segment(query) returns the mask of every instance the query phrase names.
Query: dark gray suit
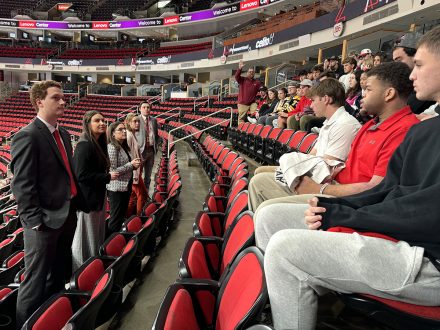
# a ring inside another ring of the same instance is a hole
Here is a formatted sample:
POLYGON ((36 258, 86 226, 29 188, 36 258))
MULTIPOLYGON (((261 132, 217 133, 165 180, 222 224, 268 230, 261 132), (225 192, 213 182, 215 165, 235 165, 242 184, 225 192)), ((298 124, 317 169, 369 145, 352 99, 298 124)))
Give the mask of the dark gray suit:
MULTIPOLYGON (((71 246, 76 225, 76 211, 77 207, 84 209, 79 186, 76 181, 78 195, 71 200, 70 178, 55 140, 46 125, 37 118, 31 123, 22 129, 15 135, 11 147, 11 170, 14 175, 12 183, 12 190, 17 202, 20 219, 24 228, 25 264, 26 269, 24 282, 20 286, 17 304, 17 327, 21 326, 29 317, 49 296, 63 288, 66 278, 71 275, 71 246), (37 230, 33 229, 37 226, 41 226, 37 230)), ((60 126, 59 131, 65 148, 72 172, 72 150, 69 133, 60 126)))
POLYGON ((154 157, 157 150, 159 140, 157 122, 156 118, 149 116, 149 120, 151 121, 151 125, 153 133, 153 138, 154 140, 152 144, 152 148, 145 147, 145 135, 146 129, 144 120, 142 115, 140 115, 140 123, 141 125, 140 130, 141 134, 137 138, 144 163, 143 164, 143 173, 144 181, 146 188, 148 194, 151 179, 151 175, 154 164, 154 157))

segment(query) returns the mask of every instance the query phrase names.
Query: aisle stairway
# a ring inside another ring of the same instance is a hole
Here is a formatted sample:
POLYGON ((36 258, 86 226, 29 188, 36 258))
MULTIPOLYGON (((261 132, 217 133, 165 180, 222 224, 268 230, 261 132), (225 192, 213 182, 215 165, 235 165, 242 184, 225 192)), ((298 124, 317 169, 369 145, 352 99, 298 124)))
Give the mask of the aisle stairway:
POLYGON ((175 281, 178 261, 187 240, 192 234, 192 227, 196 213, 201 209, 202 203, 210 186, 210 182, 200 165, 196 162, 197 165, 189 167, 186 162, 186 152, 192 153, 191 149, 187 143, 181 142, 176 145, 179 163, 179 168, 182 178, 182 191, 179 198, 179 204, 177 217, 180 219, 175 230, 173 230, 168 238, 165 246, 160 250, 158 255, 150 267, 151 273, 147 271, 140 286, 134 288, 128 297, 124 309, 113 322, 110 329, 147 329, 151 327, 162 299, 165 291, 169 284, 175 281))

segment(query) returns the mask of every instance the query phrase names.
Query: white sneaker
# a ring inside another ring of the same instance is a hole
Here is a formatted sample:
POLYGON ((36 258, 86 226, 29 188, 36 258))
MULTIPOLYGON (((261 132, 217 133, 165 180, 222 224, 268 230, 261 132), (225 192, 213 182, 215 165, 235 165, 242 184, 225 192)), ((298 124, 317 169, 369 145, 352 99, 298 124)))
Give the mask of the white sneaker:
POLYGON ((257 123, 257 119, 255 118, 250 117, 248 116, 247 118, 248 122, 249 122, 253 124, 257 123))
POLYGON ((319 134, 320 130, 321 129, 317 127, 313 127, 311 130, 312 134, 313 133, 319 134))

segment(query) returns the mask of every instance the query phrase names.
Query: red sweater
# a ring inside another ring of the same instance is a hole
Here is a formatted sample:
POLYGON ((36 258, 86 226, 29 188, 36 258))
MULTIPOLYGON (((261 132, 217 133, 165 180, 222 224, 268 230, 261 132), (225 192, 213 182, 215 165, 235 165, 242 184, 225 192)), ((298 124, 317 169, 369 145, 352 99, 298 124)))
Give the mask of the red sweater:
POLYGON ((242 77, 241 74, 242 73, 241 69, 238 69, 235 74, 235 78, 239 86, 238 104, 249 105, 255 102, 256 95, 257 95, 261 86, 261 82, 259 80, 247 78, 248 77, 242 77))

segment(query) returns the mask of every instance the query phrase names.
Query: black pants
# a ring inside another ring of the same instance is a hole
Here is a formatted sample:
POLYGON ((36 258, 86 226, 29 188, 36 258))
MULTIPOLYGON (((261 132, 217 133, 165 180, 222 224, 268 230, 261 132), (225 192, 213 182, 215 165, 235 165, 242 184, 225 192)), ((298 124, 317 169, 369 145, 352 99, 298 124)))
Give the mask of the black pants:
POLYGON ((315 117, 317 118, 310 119, 308 123, 306 124, 305 129, 307 132, 311 132, 311 129, 314 127, 322 128, 324 122, 326 118, 322 117, 315 117))
POLYGON ((108 222, 107 233, 107 237, 111 235, 112 233, 120 231, 123 222, 127 211, 128 206, 132 188, 131 183, 128 186, 128 191, 122 192, 118 192, 108 191, 108 196, 110 204, 110 218, 108 222))
POLYGON ((69 280, 72 273, 72 260, 71 247, 77 223, 76 209, 71 203, 68 217, 62 227, 54 229, 41 225, 38 230, 30 229, 24 229, 25 275, 24 281, 20 284, 17 301, 17 329, 21 329, 26 320, 32 315, 34 311, 52 295, 64 289, 65 283, 69 280))

